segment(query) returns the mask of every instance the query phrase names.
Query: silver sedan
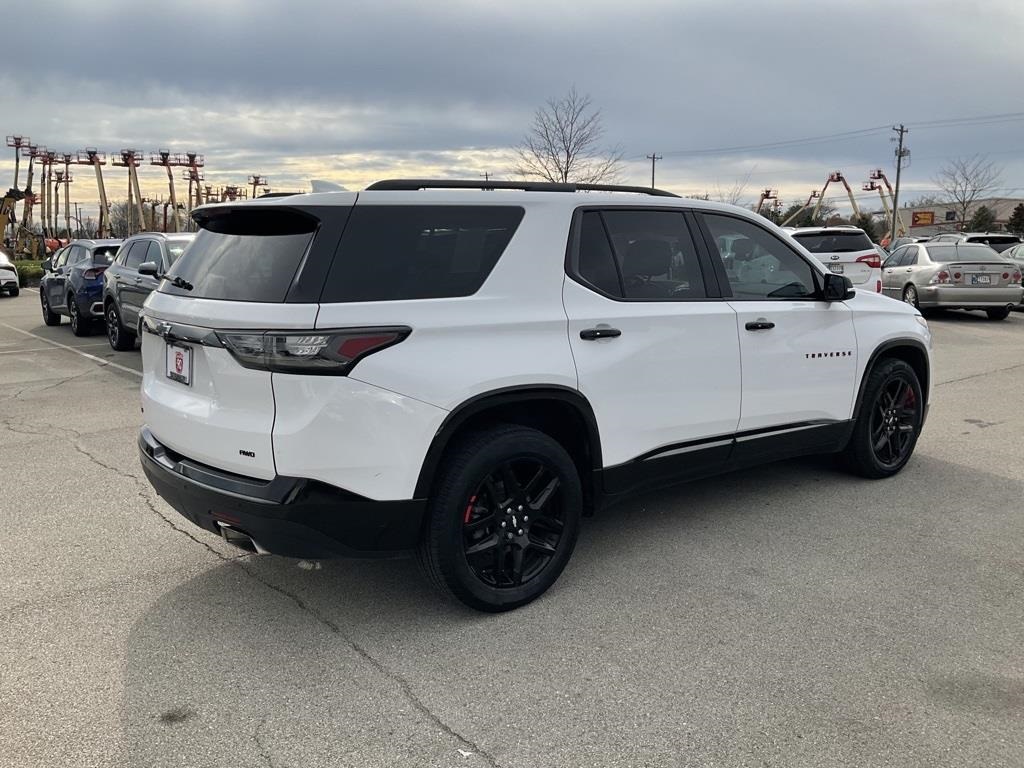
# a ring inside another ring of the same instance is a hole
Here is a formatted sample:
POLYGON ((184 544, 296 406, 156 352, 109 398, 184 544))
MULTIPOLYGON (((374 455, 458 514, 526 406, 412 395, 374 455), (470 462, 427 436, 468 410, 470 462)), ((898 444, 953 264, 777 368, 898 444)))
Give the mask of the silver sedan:
POLYGON ((901 246, 887 258, 882 267, 882 286, 884 294, 904 301, 920 309, 939 308, 977 309, 986 311, 991 320, 1005 320, 1013 306, 1021 303, 1024 296, 1019 266, 984 244, 953 244, 919 243, 901 246))

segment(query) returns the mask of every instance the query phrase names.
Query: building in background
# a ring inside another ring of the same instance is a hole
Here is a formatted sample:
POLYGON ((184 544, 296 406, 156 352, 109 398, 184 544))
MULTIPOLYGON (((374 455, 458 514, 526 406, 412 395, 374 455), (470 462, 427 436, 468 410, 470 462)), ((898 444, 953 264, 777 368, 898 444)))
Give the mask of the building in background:
MULTIPOLYGON (((936 204, 912 206, 901 206, 901 217, 908 230, 907 234, 911 236, 927 236, 943 232, 960 231, 959 208, 955 203, 936 203, 936 204)), ((1017 205, 1024 203, 1024 199, 1016 198, 993 197, 981 199, 973 202, 966 212, 968 222, 977 210, 984 206, 994 214, 995 224, 988 229, 996 231, 1003 230, 1017 205)))

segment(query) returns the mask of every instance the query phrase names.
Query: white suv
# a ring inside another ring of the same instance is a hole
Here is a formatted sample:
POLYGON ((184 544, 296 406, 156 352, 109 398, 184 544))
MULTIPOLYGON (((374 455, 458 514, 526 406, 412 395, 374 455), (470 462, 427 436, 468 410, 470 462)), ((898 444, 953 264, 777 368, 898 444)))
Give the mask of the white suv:
POLYGON ((865 232, 855 226, 839 225, 838 226, 787 228, 789 234, 832 272, 849 278, 856 289, 878 293, 882 293, 881 255, 865 232))
POLYGON ((875 479, 893 475, 907 463, 925 420, 930 382, 930 333, 919 313, 907 304, 852 290, 847 278, 829 273, 779 229, 747 210, 646 189, 566 185, 400 180, 376 183, 365 191, 300 195, 202 207, 193 214, 201 229, 190 247, 147 300, 143 313, 144 417, 139 443, 144 470, 159 494, 192 522, 251 550, 295 557, 380 556, 413 549, 437 584, 474 608, 495 612, 523 605, 555 582, 572 553, 582 516, 642 489, 801 454, 841 452, 851 469, 875 479))

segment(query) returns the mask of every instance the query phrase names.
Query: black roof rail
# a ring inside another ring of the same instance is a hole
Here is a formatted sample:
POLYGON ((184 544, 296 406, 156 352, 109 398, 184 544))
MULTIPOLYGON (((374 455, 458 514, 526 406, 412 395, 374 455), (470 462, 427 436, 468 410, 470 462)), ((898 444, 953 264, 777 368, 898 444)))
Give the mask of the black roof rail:
POLYGON ((679 195, 657 188, 606 184, 562 183, 527 181, 489 181, 434 179, 387 179, 373 183, 366 187, 366 191, 413 191, 425 189, 449 189, 508 190, 554 192, 601 191, 611 192, 628 192, 663 197, 679 197, 679 195))
POLYGON ((298 192, 267 192, 253 199, 276 198, 292 196, 300 194, 305 194, 298 192))

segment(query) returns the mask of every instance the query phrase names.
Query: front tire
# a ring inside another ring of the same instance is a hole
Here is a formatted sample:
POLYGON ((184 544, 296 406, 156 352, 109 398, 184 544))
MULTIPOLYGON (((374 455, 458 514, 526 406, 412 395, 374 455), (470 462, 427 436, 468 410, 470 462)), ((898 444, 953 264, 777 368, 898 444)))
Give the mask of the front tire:
POLYGON ((1010 307, 1002 307, 1004 308, 990 309, 986 310, 986 313, 989 319, 995 321, 1001 321, 1006 319, 1010 313, 1010 307))
POLYGON ((108 303, 105 312, 105 318, 108 340, 113 350, 118 351, 126 351, 134 349, 135 342, 135 338, 123 325, 115 303, 112 301, 108 303))
POLYGON ((426 527, 418 552, 419 563, 436 586, 477 611, 500 612, 517 608, 539 597, 555 582, 569 560, 578 535, 583 499, 580 477, 572 458, 556 440, 534 429, 513 425, 500 425, 464 437, 448 451, 429 506, 426 527))
POLYGON ((17 287, 9 289, 10 296, 12 297, 16 297, 18 296, 20 292, 20 287, 17 287))
POLYGON ((41 287, 40 294, 41 307, 45 325, 50 326, 58 326, 61 322, 61 316, 57 313, 51 310, 48 299, 45 293, 45 289, 41 287))
POLYGON ((82 316, 78 304, 73 295, 68 294, 68 305, 70 317, 71 330, 75 336, 82 337, 91 335, 92 331, 90 321, 82 316))
POLYGON ((919 380, 913 368, 901 359, 886 359, 877 364, 868 377, 860 410, 852 435, 843 455, 846 465, 852 472, 871 479, 885 478, 896 474, 905 466, 913 452, 922 426, 924 400, 919 380))

